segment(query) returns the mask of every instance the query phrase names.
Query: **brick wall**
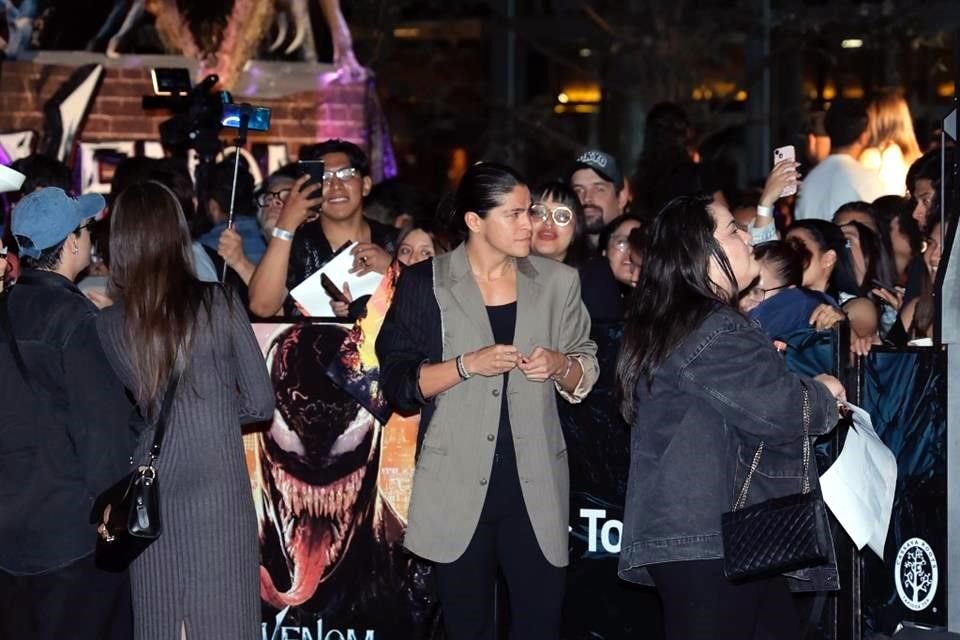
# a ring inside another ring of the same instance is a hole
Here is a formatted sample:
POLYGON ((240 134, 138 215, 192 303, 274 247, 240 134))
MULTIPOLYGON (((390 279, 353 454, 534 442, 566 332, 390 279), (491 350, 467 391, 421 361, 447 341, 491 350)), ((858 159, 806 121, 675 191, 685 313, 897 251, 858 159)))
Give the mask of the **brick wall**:
MULTIPOLYGON (((304 84, 318 88, 297 92, 280 98, 264 99, 251 96, 242 99, 273 109, 271 131, 265 133, 251 132, 250 143, 285 143, 290 157, 295 158, 301 145, 335 137, 351 140, 366 148, 368 144, 365 128, 365 108, 366 84, 322 86, 316 79, 316 70, 303 72, 309 76, 304 84)), ((157 125, 170 116, 162 112, 144 112, 141 107, 141 96, 153 94, 148 65, 138 68, 106 67, 104 77, 86 124, 77 138, 77 142, 159 140, 157 125)), ((41 135, 43 124, 43 106, 76 69, 73 65, 38 62, 0 61, 0 132, 32 130, 41 135)), ((77 65, 89 63, 90 54, 77 53, 77 65)))

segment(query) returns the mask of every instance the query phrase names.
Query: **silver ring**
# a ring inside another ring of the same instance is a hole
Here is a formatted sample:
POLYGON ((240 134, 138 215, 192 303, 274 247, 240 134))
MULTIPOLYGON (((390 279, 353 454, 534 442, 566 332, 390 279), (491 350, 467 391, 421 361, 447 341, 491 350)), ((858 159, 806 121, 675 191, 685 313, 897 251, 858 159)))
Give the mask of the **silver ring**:
POLYGON ((366 256, 361 256, 360 259, 361 263, 365 266, 366 266, 368 261, 366 256))

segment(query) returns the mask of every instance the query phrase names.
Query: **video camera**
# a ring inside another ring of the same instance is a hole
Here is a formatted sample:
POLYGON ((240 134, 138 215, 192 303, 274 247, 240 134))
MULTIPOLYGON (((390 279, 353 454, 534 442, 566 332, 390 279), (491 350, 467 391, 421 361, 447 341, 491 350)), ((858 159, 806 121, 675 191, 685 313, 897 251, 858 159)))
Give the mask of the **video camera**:
POLYGON ((211 164, 223 148, 219 133, 223 127, 240 129, 238 138, 243 141, 247 130, 269 131, 271 112, 269 108, 243 104, 235 104, 229 92, 213 90, 220 78, 212 73, 195 86, 191 85, 189 70, 180 68, 154 68, 151 72, 155 95, 142 97, 142 107, 147 110, 166 110, 172 113, 172 117, 160 124, 161 143, 176 156, 185 157, 189 149, 196 149, 201 164, 211 164))
POLYGON ((222 107, 224 101, 230 101, 229 93, 212 91, 220 79, 212 73, 195 86, 191 86, 190 75, 186 69, 152 69, 152 76, 155 95, 142 97, 142 107, 146 110, 167 110, 173 115, 159 126, 161 142, 174 156, 185 157, 190 149, 196 149, 201 163, 212 163, 223 147, 220 138, 222 107))

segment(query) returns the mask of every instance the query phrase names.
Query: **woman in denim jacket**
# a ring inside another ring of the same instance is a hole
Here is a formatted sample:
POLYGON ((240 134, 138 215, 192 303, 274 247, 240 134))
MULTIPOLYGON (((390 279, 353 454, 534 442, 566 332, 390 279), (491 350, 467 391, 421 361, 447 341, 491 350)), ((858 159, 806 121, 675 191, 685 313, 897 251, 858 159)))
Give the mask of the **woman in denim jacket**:
MULTIPOLYGON (((624 417, 632 424, 631 463, 626 499, 619 572, 623 580, 656 585, 663 601, 666 638, 800 638, 802 632, 784 576, 735 584, 725 578, 722 567, 721 514, 731 509, 760 440, 766 445, 750 489, 748 504, 800 491, 803 389, 808 391, 811 413, 810 434, 827 433, 837 423, 837 400, 844 397, 843 387, 834 377, 823 375, 813 379, 790 373, 764 333, 736 312, 737 295, 759 275, 746 232, 737 226, 729 211, 706 198, 685 197, 669 202, 652 223, 641 277, 629 309, 618 373, 624 417)), ((832 552, 829 564, 790 574, 807 590, 837 589, 836 566, 832 552)), ((815 468, 810 470, 812 486, 817 489, 815 468)))

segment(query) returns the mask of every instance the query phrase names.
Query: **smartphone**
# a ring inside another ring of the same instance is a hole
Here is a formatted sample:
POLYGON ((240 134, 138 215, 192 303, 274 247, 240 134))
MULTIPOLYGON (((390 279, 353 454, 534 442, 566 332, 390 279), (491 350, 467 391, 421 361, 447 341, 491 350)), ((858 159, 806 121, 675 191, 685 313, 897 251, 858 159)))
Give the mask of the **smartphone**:
POLYGON ((342 303, 349 304, 350 302, 343 292, 334 284, 326 274, 321 273, 321 285, 326 293, 334 300, 342 303))
POLYGON ((320 187, 309 194, 311 198, 322 196, 323 192, 323 177, 325 170, 325 166, 323 160, 301 160, 297 162, 304 175, 308 175, 310 178, 301 190, 305 190, 309 187, 314 186, 320 187))
MULTIPOLYGON (((796 161, 796 156, 795 147, 792 145, 785 146, 774 149, 773 154, 773 164, 775 165, 786 160, 792 161, 796 161)), ((781 197, 793 195, 798 191, 795 184, 785 188, 780 194, 781 197)))
POLYGON ((248 129, 252 131, 269 131, 270 127, 271 113, 271 109, 266 107, 254 106, 229 103, 231 104, 222 104, 222 109, 221 124, 226 127, 235 128, 240 128, 241 113, 246 109, 249 114, 248 129))

